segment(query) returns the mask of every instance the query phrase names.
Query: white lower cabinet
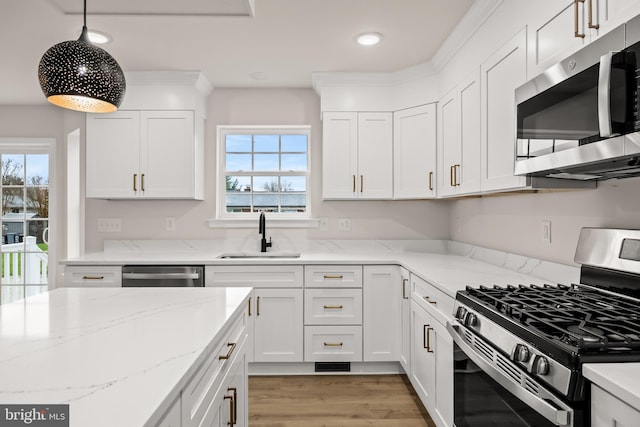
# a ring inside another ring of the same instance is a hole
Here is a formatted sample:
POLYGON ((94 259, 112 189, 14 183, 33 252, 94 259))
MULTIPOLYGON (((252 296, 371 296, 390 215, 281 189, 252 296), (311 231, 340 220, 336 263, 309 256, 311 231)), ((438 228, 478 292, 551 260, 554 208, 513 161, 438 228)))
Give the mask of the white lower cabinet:
POLYGON ((595 385, 591 385, 591 427, 633 427, 638 426, 640 419, 640 411, 634 408, 603 389, 595 385))
POLYGON ((410 380, 415 390, 432 418, 438 427, 451 427, 453 423, 453 340, 443 325, 436 320, 434 316, 429 313, 414 301, 411 301, 412 338, 411 371, 410 380))
POLYGON ((410 278, 410 272, 402 267, 400 270, 401 290, 401 298, 400 333, 401 345, 400 343, 399 360, 405 372, 408 376, 411 376, 411 321, 410 278))
POLYGON ((160 422, 155 427, 181 427, 181 402, 179 396, 170 406, 169 408, 163 416, 160 422))
POLYGON ((64 277, 63 286, 68 287, 122 287, 122 270, 121 266, 65 266, 64 271, 64 277))
POLYGON ((302 362, 303 358, 303 289, 269 289, 255 288, 254 295, 256 303, 255 312, 253 317, 254 349, 253 362, 302 362))
POLYGON ((357 326, 305 326, 305 361, 310 362, 362 362, 362 326, 357 326))
POLYGON ((216 287, 236 287, 250 286, 254 287, 247 312, 248 316, 248 327, 252 340, 248 346, 247 362, 303 362, 303 355, 303 273, 303 266, 291 265, 264 265, 258 266, 236 265, 217 265, 205 267, 205 285, 216 287))
POLYGON ((383 361, 398 361, 401 338, 399 332, 400 328, 401 294, 398 289, 398 284, 401 283, 400 276, 400 268, 396 266, 364 266, 363 271, 364 282, 363 287, 364 313, 363 326, 364 343, 363 354, 364 362, 383 361))

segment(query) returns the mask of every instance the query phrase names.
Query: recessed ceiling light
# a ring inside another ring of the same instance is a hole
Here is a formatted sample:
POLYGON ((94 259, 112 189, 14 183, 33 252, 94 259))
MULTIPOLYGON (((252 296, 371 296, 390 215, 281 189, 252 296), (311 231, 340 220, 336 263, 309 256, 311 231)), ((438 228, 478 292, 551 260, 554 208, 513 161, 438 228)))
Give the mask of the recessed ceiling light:
POLYGON ((378 44, 382 39, 382 34, 375 32, 368 32, 366 33, 362 33, 358 35, 354 38, 357 43, 364 46, 370 46, 378 44))
POLYGON ((268 79, 268 75, 264 72, 251 72, 247 75, 252 79, 255 80, 259 80, 259 81, 268 79))

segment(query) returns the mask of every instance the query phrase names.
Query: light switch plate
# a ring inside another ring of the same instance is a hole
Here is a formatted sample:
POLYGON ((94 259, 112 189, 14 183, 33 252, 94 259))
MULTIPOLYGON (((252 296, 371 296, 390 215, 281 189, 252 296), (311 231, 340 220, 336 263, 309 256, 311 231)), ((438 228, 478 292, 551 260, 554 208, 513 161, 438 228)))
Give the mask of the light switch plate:
POLYGON ((104 233, 117 233, 122 232, 122 220, 119 218, 99 218, 97 221, 97 231, 104 233))
POLYGON ((541 226, 540 230, 541 240, 543 243, 550 244, 551 242, 551 221, 546 221, 546 220, 541 222, 541 226))
POLYGON ((341 218, 343 219, 338 219, 338 230, 341 231, 351 231, 351 220, 349 219, 341 218))

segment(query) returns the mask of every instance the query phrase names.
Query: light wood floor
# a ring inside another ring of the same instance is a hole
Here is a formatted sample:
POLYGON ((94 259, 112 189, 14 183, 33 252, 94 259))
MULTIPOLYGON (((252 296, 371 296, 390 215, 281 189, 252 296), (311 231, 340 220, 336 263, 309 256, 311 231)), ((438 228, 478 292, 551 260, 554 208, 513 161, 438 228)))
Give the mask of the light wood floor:
POLYGON ((338 375, 330 376, 249 376, 249 427, 358 427, 362 426, 391 427, 435 427, 405 376, 397 375, 365 375, 359 376, 338 375))

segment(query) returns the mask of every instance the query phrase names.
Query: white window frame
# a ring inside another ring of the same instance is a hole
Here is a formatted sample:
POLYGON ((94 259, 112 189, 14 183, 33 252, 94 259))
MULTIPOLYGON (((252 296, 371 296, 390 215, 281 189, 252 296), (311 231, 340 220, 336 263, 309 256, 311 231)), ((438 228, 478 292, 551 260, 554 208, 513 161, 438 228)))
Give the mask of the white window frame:
POLYGON ((234 133, 257 134, 305 134, 307 138, 307 167, 304 175, 299 171, 281 171, 264 173, 258 172, 254 175, 295 176, 306 176, 306 210, 302 213, 290 213, 268 212, 266 214, 272 226, 283 228, 298 227, 310 227, 315 228, 319 226, 319 221, 312 219, 311 204, 311 178, 312 174, 311 167, 311 125, 218 125, 216 147, 217 158, 216 175, 216 217, 208 220, 210 228, 224 227, 254 227, 259 215, 257 212, 233 213, 226 211, 226 151, 225 138, 227 134, 234 133))

